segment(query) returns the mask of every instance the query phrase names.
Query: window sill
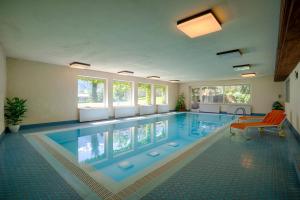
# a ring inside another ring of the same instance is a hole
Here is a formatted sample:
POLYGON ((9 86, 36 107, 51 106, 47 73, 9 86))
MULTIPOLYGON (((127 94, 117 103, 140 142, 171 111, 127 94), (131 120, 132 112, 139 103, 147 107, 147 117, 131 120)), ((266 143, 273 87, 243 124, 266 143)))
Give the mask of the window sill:
POLYGON ((251 104, 247 103, 248 104, 235 103, 231 103, 233 104, 229 103, 225 104, 226 103, 206 103, 198 102, 201 106, 201 104, 204 105, 223 105, 228 106, 226 105, 231 106, 231 105, 234 106, 251 106, 251 104))
POLYGON ((133 105, 113 105, 113 108, 117 107, 118 108, 122 108, 122 107, 126 108, 131 107, 136 107, 133 105))
POLYGON ((87 109, 106 109, 109 107, 103 106, 95 107, 97 106, 93 107, 87 106, 85 107, 78 107, 79 111, 81 108, 81 110, 85 109, 89 110, 87 109))

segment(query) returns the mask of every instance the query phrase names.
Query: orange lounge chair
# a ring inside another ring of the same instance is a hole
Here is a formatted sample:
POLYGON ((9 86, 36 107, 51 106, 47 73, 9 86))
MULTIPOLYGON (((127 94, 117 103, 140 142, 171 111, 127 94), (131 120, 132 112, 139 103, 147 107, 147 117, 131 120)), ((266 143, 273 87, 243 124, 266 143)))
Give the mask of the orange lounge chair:
POLYGON ((284 111, 278 110, 273 110, 273 111, 269 113, 264 117, 262 121, 258 122, 249 122, 235 123, 231 124, 230 128, 230 132, 232 133, 231 129, 233 128, 245 131, 246 130, 249 128, 259 128, 260 132, 262 132, 263 128, 270 127, 276 127, 278 128, 280 132, 279 133, 280 136, 283 136, 283 133, 281 129, 283 123, 286 117, 284 111))
POLYGON ((243 116, 239 117, 239 122, 241 119, 241 121, 256 120, 262 120, 267 116, 270 114, 273 115, 281 114, 285 112, 281 110, 272 110, 271 112, 264 116, 243 116))
POLYGON ((239 120, 243 121, 252 120, 256 120, 261 119, 261 120, 265 118, 265 116, 243 116, 239 117, 239 120))

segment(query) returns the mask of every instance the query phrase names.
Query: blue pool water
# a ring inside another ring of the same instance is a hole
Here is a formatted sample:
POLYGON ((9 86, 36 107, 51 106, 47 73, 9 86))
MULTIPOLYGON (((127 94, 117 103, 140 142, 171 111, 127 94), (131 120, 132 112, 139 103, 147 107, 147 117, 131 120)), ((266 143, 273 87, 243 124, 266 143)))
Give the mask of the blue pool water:
POLYGON ((235 118, 231 115, 205 114, 181 113, 180 114, 168 115, 112 124, 79 129, 68 131, 51 133, 47 134, 50 139, 61 146, 66 150, 80 163, 85 163, 91 166, 96 170, 118 182, 124 181, 125 179, 153 166, 157 163, 207 136, 219 128, 231 122, 235 118), (156 156, 150 156, 151 151, 157 154, 156 156), (120 163, 126 164, 122 167, 120 163))

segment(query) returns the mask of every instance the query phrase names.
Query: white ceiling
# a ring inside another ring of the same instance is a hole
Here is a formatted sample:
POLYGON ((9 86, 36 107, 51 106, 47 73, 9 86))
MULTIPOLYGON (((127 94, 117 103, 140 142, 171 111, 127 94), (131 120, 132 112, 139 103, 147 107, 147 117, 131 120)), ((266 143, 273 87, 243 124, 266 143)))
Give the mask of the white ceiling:
POLYGON ((249 63, 254 65, 252 70, 260 76, 272 75, 274 71, 278 32, 280 0, 129 0, 0 0, 0 40, 8 56, 18 58, 33 60, 62 65, 75 61, 85 62, 102 71, 115 72, 123 70, 129 70, 134 71, 136 76, 143 76, 156 75, 161 76, 163 80, 178 79, 183 81, 229 79, 239 78, 239 73, 232 70, 232 65, 244 64, 249 63), (212 8, 223 23, 221 31, 193 39, 189 38, 183 33, 176 29, 176 21, 211 8, 212 8), (244 52, 243 57, 226 59, 217 57, 216 52, 229 50, 239 48, 244 52))

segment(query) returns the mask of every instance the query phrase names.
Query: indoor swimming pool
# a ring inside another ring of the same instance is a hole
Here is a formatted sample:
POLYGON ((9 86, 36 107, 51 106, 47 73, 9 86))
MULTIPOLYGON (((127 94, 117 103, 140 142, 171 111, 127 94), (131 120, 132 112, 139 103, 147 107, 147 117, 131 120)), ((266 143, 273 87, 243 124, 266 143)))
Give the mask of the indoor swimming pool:
POLYGON ((170 113, 163 114, 116 120, 85 124, 81 127, 38 133, 28 134, 27 138, 50 163, 54 160, 58 161, 63 167, 58 169, 56 164, 57 169, 62 175, 66 171, 76 177, 79 172, 73 171, 74 167, 84 173, 79 179, 86 180, 85 176, 92 177, 99 184, 113 193, 117 193, 129 187, 141 179, 156 173, 168 174, 166 172, 171 167, 165 167, 168 163, 173 162, 172 167, 176 166, 175 159, 179 163, 183 160, 195 153, 197 149, 202 148, 200 142, 209 143, 209 139, 221 133, 221 131, 236 119, 234 115, 197 113, 170 113), (63 163, 72 163, 73 167, 68 164, 63 163), (55 157, 51 160, 49 157, 55 157))

